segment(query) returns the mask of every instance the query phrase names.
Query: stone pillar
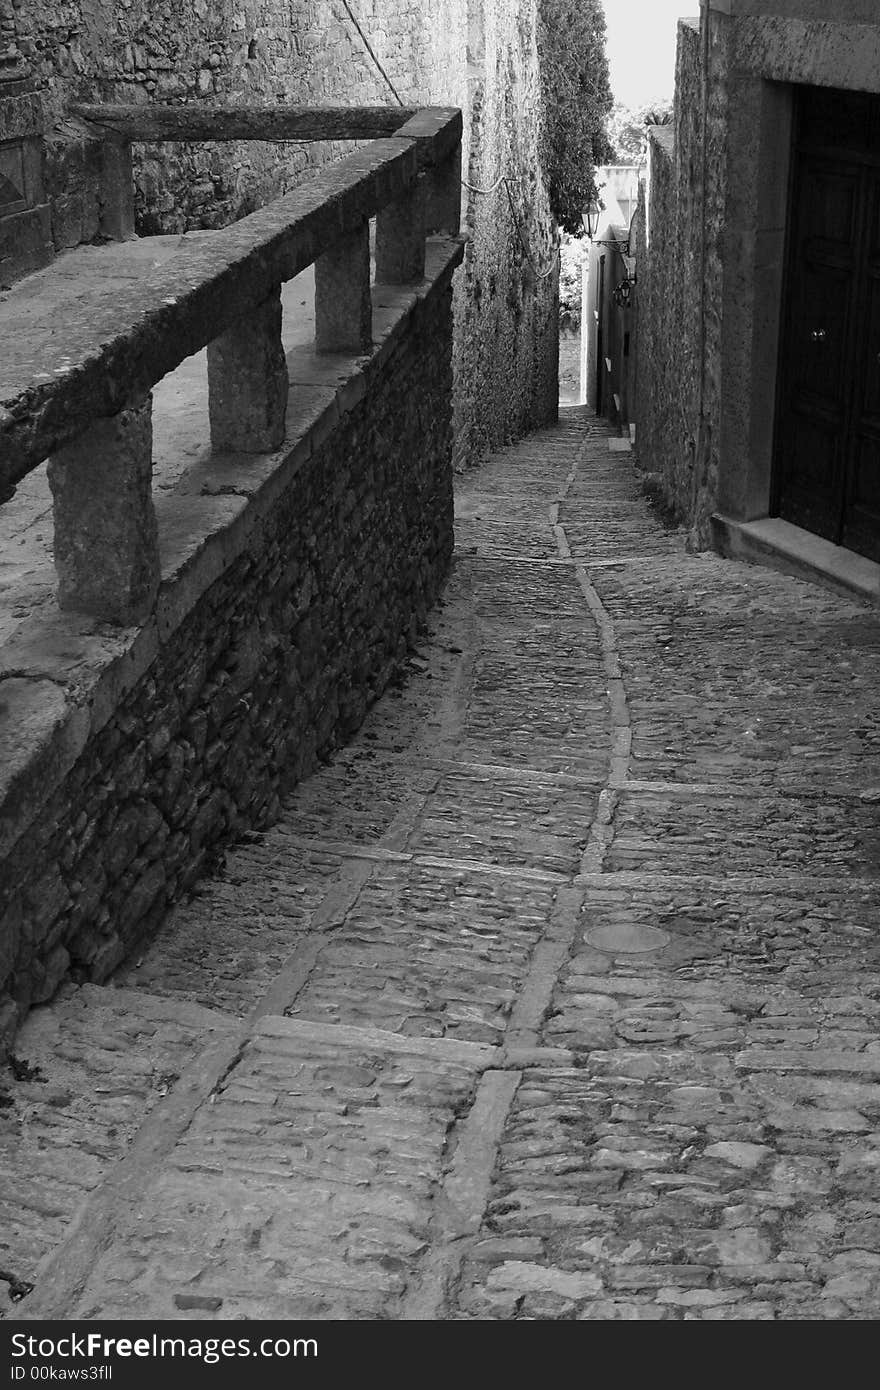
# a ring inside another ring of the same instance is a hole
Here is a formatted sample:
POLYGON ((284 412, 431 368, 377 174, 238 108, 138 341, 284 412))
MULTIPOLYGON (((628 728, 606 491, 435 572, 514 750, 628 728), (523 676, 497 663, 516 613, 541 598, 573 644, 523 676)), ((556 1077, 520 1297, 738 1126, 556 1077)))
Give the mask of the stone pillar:
POLYGON ((428 171, 426 178, 426 234, 431 235, 438 233, 458 235, 460 228, 462 193, 461 174, 461 147, 459 143, 451 156, 428 171))
POLYGON ((282 313, 279 287, 264 301, 209 345, 207 351, 211 442, 214 451, 269 452, 280 447, 285 437, 285 421, 289 383, 285 356, 281 340, 282 313))
POLYGON ((362 353, 368 351, 372 342, 372 308, 370 287, 369 223, 364 221, 355 232, 341 239, 315 261, 315 291, 316 345, 318 352, 345 352, 362 353))
POLYGON ((378 213, 376 223, 376 281, 385 284, 402 284, 423 280, 425 267, 426 183, 424 176, 420 176, 404 198, 390 203, 378 213))
POLYGON ((104 236, 119 241, 131 239, 135 236, 132 157, 130 142, 108 135, 102 140, 101 219, 101 231, 104 236))
POLYGON ((59 580, 59 604, 63 608, 92 614, 105 620, 128 625, 142 620, 151 610, 160 580, 157 528, 151 493, 152 459, 151 395, 141 405, 97 421, 75 441, 57 451, 47 465, 54 506, 54 558, 59 580))

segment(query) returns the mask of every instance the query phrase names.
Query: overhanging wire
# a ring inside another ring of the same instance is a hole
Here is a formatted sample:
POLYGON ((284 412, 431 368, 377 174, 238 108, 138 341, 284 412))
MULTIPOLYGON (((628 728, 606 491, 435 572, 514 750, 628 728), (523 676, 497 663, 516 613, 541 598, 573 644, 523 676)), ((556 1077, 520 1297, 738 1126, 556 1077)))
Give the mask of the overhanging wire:
POLYGON ((358 33, 366 49, 399 105, 404 106, 403 102, 387 73, 378 58, 360 24, 350 7, 348 0, 340 0, 348 16, 358 33))

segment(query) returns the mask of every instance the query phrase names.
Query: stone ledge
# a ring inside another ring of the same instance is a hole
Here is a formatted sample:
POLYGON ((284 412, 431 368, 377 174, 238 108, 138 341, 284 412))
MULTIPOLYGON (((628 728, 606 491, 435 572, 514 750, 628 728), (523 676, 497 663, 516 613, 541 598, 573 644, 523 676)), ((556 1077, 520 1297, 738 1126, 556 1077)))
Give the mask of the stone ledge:
POLYGON ((120 629, 52 606, 37 612, 0 649, 0 752, 8 745, 9 755, 0 759, 0 858, 21 838, 45 801, 70 771, 90 737, 100 731, 212 583, 248 545, 252 533, 271 512, 300 469, 360 400, 412 326, 417 327, 420 308, 433 294, 447 286, 464 253, 460 239, 433 238, 429 241, 425 282, 411 286, 378 289, 386 307, 374 347, 368 356, 324 355, 296 347, 291 354, 291 396, 284 449, 264 456, 226 455, 197 464, 176 491, 156 498, 163 576, 154 613, 141 628, 120 629), (28 714, 23 727, 18 714, 28 714))
POLYGON ((788 574, 822 584, 848 596, 853 595, 880 604, 880 565, 779 518, 769 517, 744 523, 715 513, 712 518, 713 538, 716 548, 726 557, 764 565, 788 574))
MULTIPOLYGON (((187 238, 173 257, 127 285, 107 292, 99 273, 86 294, 78 294, 48 321, 33 322, 28 281, 20 282, 3 302, 0 353, 0 441, 3 463, 0 473, 0 494, 60 446, 80 434, 97 415, 111 415, 141 400, 159 379, 214 339, 281 283, 294 277, 313 262, 322 248, 407 193, 418 174, 418 143, 397 137, 375 142, 329 167, 313 180, 209 237, 187 238)), ((64 281, 67 275, 63 255, 41 272, 44 281, 64 281)))

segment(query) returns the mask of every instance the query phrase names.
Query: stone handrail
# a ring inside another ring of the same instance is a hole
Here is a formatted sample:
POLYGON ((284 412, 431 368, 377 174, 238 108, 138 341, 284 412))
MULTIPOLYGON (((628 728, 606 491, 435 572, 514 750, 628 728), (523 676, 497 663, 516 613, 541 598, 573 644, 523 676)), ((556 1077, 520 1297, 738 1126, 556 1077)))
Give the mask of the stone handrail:
POLYGON ((270 107, 193 103, 179 106, 164 105, 78 104, 71 106, 72 114, 101 128, 102 132, 133 142, 253 140, 272 141, 361 140, 392 135, 419 113, 417 108, 392 106, 372 107, 304 107, 278 104, 270 107))
MULTIPOLYGON (((371 342, 369 220, 376 216, 376 282, 401 285, 423 279, 426 234, 459 232, 461 112, 451 108, 429 108, 416 112, 380 107, 375 123, 384 132, 391 115, 402 125, 322 171, 314 179, 237 222, 185 248, 122 292, 91 291, 60 324, 29 324, 26 295, 0 305, 0 500, 11 495, 16 483, 48 457, 55 519, 55 558, 61 606, 123 624, 138 621, 151 609, 159 584, 158 544, 151 492, 151 387, 190 355, 207 346, 211 443, 214 451, 267 452, 279 447, 284 438, 288 383, 281 337, 280 285, 315 263, 316 348, 320 352, 367 352, 371 342)), ((197 138, 184 108, 175 108, 162 136, 146 136, 145 108, 128 108, 78 108, 81 118, 105 117, 117 140, 218 138, 199 118, 197 138)), ((347 126, 334 111, 325 121, 289 116, 286 123, 272 122, 260 136, 252 119, 249 138, 363 139, 371 127, 360 109, 347 126)), ((221 138, 242 138, 240 122, 255 113, 236 110, 238 124, 220 122, 221 138)), ((149 121, 166 120, 155 107, 149 121)))

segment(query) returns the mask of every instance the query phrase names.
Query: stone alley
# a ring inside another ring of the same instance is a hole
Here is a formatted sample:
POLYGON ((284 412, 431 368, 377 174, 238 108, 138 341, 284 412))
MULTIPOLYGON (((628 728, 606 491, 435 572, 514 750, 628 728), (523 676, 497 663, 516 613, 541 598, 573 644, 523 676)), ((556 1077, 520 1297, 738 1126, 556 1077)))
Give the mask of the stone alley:
POLYGON ((282 821, 227 852, 223 867, 171 914, 156 940, 105 986, 71 984, 25 1020, 0 1118, 0 1227, 6 1233, 0 1296, 4 1318, 685 1319, 862 1319, 880 1312, 880 827, 879 610, 790 576, 686 550, 683 533, 666 529, 644 500, 623 442, 579 408, 458 480, 455 567, 428 637, 352 742, 288 798, 282 821))

